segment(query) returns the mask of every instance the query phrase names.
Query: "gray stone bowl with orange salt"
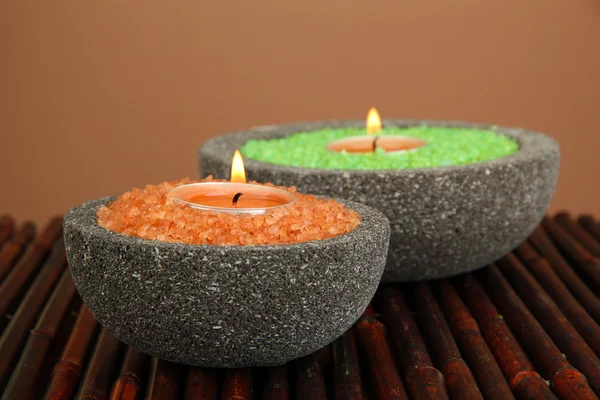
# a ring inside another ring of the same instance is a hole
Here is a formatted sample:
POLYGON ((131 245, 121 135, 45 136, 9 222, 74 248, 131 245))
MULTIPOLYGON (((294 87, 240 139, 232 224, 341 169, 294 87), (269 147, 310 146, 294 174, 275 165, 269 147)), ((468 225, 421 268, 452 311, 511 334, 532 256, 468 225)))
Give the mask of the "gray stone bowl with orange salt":
MULTIPOLYGON (((491 131, 496 134, 505 136, 517 142, 518 150, 512 154, 487 161, 451 166, 438 166, 401 169, 328 169, 281 165, 244 157, 245 166, 249 178, 261 182, 270 182, 276 185, 296 186, 301 193, 312 193, 359 202, 381 210, 389 219, 392 231, 388 261, 382 280, 387 282, 410 281, 447 277, 480 268, 496 260, 522 242, 541 220, 554 193, 559 167, 559 146, 552 138, 527 130, 458 122, 407 120, 384 120, 384 128, 439 127, 491 131)), ((199 150, 200 175, 212 175, 216 178, 228 178, 232 153, 251 140, 286 138, 299 132, 308 133, 327 129, 364 127, 365 121, 330 121, 322 122, 259 127, 214 138, 206 142, 199 150)))
POLYGON ((277 365, 313 352, 333 341, 351 327, 371 300, 379 283, 385 266, 390 234, 389 222, 381 212, 361 204, 343 201, 345 205, 358 213, 361 221, 355 229, 345 234, 328 239, 290 244, 241 246, 195 245, 149 240, 117 233, 101 227, 97 221, 97 210, 115 198, 105 198, 89 202, 71 210, 64 219, 64 232, 67 256, 71 273, 79 293, 97 320, 119 339, 142 352, 170 361, 204 367, 237 367, 277 365))

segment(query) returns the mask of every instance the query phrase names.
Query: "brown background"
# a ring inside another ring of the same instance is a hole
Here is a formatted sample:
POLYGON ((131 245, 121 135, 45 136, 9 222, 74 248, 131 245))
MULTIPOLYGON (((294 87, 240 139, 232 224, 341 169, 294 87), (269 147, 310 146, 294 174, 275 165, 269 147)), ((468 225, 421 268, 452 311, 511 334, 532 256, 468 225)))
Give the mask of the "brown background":
POLYGON ((376 106, 384 117, 459 119, 525 127, 550 134, 561 142, 563 155, 559 187, 552 207, 600 213, 599 150, 600 98, 600 0, 384 0, 380 1, 322 0, 251 1, 247 0, 131 2, 94 0, 66 1, 3 1, 0 6, 0 86, 1 180, 0 211, 41 222, 86 200, 121 192, 134 186, 197 175, 196 149, 206 138, 253 125, 336 118, 363 118, 370 106, 376 106))

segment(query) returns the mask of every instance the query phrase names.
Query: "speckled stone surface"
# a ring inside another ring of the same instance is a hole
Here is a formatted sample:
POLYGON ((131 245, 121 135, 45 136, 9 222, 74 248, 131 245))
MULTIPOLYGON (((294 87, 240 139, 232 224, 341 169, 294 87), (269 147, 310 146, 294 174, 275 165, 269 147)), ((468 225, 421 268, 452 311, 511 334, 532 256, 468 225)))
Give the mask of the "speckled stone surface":
POLYGON ((383 214, 361 204, 345 203, 360 214, 361 222, 355 230, 331 239, 287 245, 259 246, 202 246, 152 241, 119 234, 98 226, 95 211, 111 199, 105 198, 86 203, 70 211, 65 217, 64 232, 68 264, 77 289, 97 320, 121 340, 142 352, 170 361, 206 367, 232 367, 276 365, 310 353, 328 344, 344 333, 359 317, 374 295, 385 266, 390 234, 389 222, 383 214))
MULTIPOLYGON (((320 194, 357 201, 380 209, 390 220, 392 231, 388 261, 383 281, 412 281, 450 276, 482 267, 496 260, 522 242, 541 220, 551 200, 558 177, 559 163, 559 146, 553 139, 541 134, 517 128, 507 128, 459 122, 404 120, 383 120, 384 126, 412 126, 416 125, 468 127, 492 130, 518 140, 520 151, 510 156, 485 162, 458 166, 399 170, 328 170, 283 166, 244 159, 249 179, 287 186, 296 185, 300 192, 320 194)), ((364 126, 364 121, 330 121, 313 123, 258 127, 208 140, 199 150, 199 163, 202 176, 211 174, 218 178, 229 178, 232 153, 248 140, 281 137, 297 132, 307 132, 329 127, 364 126)))

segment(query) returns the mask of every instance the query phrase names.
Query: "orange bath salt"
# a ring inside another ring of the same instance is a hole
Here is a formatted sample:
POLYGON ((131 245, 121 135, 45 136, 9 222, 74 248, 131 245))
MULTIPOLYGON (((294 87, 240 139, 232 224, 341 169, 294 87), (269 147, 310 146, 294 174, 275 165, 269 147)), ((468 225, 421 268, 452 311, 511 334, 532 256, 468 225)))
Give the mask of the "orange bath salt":
MULTIPOLYGON (((136 188, 124 193, 111 203, 98 209, 97 216, 99 225, 107 229, 127 235, 153 240, 203 245, 250 245, 287 244, 325 239, 344 234, 356 228, 360 222, 360 216, 355 211, 332 199, 322 199, 314 196, 297 193, 296 188, 277 187, 292 193, 296 196, 296 202, 290 206, 276 209, 264 215, 233 214, 195 209, 175 202, 168 197, 169 192, 176 186, 197 182, 218 181, 209 177, 202 181, 194 181, 186 179, 147 186, 143 189, 136 188)), ((264 186, 276 187, 270 183, 264 186)))

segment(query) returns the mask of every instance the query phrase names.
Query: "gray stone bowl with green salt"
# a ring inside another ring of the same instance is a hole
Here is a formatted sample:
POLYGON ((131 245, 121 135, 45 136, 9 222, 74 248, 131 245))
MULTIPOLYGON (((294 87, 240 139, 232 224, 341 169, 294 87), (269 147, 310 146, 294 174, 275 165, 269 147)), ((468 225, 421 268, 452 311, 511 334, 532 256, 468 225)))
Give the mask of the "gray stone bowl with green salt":
POLYGON ((522 242, 542 219, 554 192, 559 170, 559 146, 551 137, 528 130, 458 122, 434 121, 384 120, 381 135, 398 135, 419 138, 426 142, 425 146, 411 150, 387 153, 378 148, 376 152, 360 154, 331 152, 325 148, 333 140, 366 134, 365 121, 333 121, 257 127, 208 140, 199 150, 199 163, 202 176, 212 175, 218 178, 229 178, 231 161, 234 151, 241 149, 249 179, 286 186, 296 186, 300 192, 348 199, 379 208, 390 220, 392 232, 388 260, 383 280, 388 282, 411 281, 446 277, 480 268, 496 260, 522 242))

